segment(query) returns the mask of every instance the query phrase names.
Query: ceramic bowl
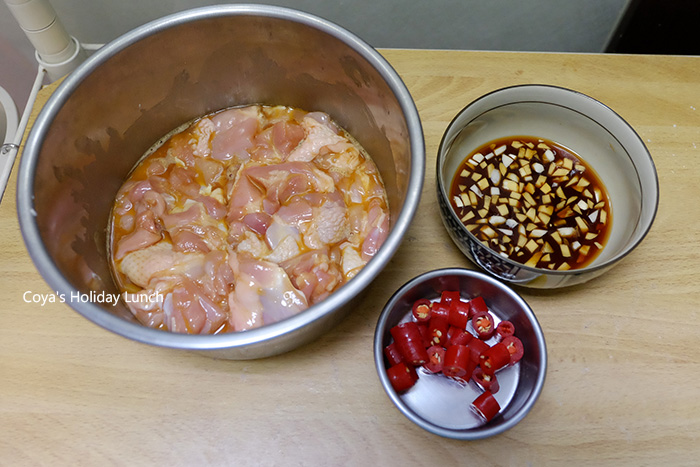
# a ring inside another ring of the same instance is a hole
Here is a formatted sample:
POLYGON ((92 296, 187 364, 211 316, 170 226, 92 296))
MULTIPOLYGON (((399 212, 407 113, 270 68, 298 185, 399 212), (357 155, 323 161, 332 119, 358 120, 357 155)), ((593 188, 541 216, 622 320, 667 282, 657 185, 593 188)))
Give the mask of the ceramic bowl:
POLYGON ((544 85, 522 85, 500 89, 479 98, 460 111, 447 128, 439 146, 436 174, 437 195, 443 221, 453 241, 468 258, 482 269, 506 282, 532 288, 555 288, 583 283, 603 274, 634 250, 642 241, 652 226, 659 202, 659 190, 656 169, 650 154, 640 137, 624 119, 604 104, 584 94, 564 88, 544 85), (526 266, 503 256, 481 242, 467 230, 449 203, 449 191, 453 178, 465 157, 486 143, 502 138, 517 135, 527 135, 552 141, 572 150, 594 169, 607 190, 612 208, 612 225, 605 247, 591 263, 582 268, 559 271, 526 266))

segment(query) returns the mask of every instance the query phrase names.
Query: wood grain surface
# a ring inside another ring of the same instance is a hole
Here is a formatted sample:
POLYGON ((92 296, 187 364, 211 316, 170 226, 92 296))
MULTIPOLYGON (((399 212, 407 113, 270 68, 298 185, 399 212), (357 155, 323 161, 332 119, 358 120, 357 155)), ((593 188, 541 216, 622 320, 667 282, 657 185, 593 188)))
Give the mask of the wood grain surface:
MULTIPOLYGON (((380 50, 408 85, 421 115, 426 140, 427 172, 419 211, 401 247, 354 313, 318 341, 283 355, 255 361, 222 361, 133 342, 97 327, 63 304, 26 303, 25 292, 51 294, 26 252, 18 226, 14 202, 17 165, 0 210, 0 465, 505 465, 697 465, 700 452, 700 355, 698 351, 700 286, 700 57, 688 57, 395 50, 380 50), (400 285, 422 272, 441 267, 473 267, 452 243, 439 220, 434 184, 435 156, 442 133, 453 116, 470 101, 497 88, 521 83, 544 83, 572 88, 599 99, 628 120, 647 145, 657 166, 661 193, 658 213, 652 230, 636 250, 605 275, 586 284, 558 291, 517 290, 530 303, 544 330, 550 362, 543 393, 528 416, 513 429, 487 440, 467 442, 441 438, 412 425, 391 403, 379 384, 372 356, 373 331, 382 306, 400 285)), ((51 86, 41 91, 35 113, 55 89, 51 86)))

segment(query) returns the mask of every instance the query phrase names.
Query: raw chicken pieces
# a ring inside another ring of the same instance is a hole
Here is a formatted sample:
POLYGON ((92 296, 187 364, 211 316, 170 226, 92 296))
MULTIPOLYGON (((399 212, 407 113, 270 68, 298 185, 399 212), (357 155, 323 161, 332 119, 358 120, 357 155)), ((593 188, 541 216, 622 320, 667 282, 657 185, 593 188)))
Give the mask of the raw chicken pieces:
POLYGON ((216 333, 248 330, 290 317, 319 302, 352 278, 376 253, 388 234, 390 224, 386 193, 376 166, 358 145, 325 114, 280 106, 250 106, 228 109, 199 119, 151 152, 138 165, 118 193, 112 213, 111 250, 112 265, 125 302, 139 322, 150 327, 181 333, 216 333))

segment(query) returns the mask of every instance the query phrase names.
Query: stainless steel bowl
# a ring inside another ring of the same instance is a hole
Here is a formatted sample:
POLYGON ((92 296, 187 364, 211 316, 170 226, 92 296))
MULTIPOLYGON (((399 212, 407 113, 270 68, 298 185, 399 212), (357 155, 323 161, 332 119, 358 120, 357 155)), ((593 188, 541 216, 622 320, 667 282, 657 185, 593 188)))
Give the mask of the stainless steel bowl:
POLYGON ((506 282, 532 288, 556 288, 583 283, 604 273, 635 249, 644 238, 653 224, 659 201, 659 190, 657 174, 650 153, 633 128, 619 115, 602 103, 584 94, 560 87, 541 85, 522 85, 500 89, 479 98, 463 109, 448 126, 440 144, 437 161, 437 195, 443 221, 453 241, 468 258, 481 268, 506 282), (516 135, 528 135, 544 138, 561 144, 577 153, 595 170, 606 187, 612 204, 612 228, 605 247, 592 263, 583 268, 559 271, 525 266, 502 256, 482 243, 466 229, 450 205, 449 192, 453 178, 460 164, 470 152, 493 140, 516 135))
POLYGON ((502 283, 490 276, 476 271, 458 268, 451 268, 431 271, 414 278, 401 287, 388 301, 379 318, 374 337, 374 353, 375 363, 381 384, 394 405, 411 421, 425 430, 444 437, 465 440, 473 440, 485 438, 504 432, 519 423, 529 412, 539 397, 545 381, 547 365, 547 351, 543 332, 531 308, 519 295, 502 283), (470 404, 479 392, 471 383, 465 387, 442 376, 419 371, 419 381, 402 395, 393 390, 387 374, 383 350, 391 341, 390 329, 401 322, 411 319, 411 306, 419 298, 439 299, 441 292, 457 290, 464 299, 482 296, 497 320, 509 320, 515 325, 516 335, 523 343, 524 354, 520 362, 504 371, 505 375, 499 373, 500 389, 495 395, 502 409, 498 415, 486 424, 470 411, 470 404))
POLYGON ((257 358, 286 352, 324 333, 352 309, 354 302, 383 269, 398 248, 418 206, 425 169, 424 142, 420 120, 412 98, 399 76, 377 51, 351 33, 323 19, 294 10, 261 5, 227 5, 194 9, 153 21, 113 41, 95 53, 58 87, 39 115, 28 138, 19 169, 17 202, 20 225, 28 251, 47 283, 79 313, 104 328, 137 341, 160 346, 201 351, 215 357, 234 359, 257 358), (391 233, 377 254, 355 278, 327 299, 292 318, 249 331, 218 335, 180 335, 140 326, 121 302, 115 307, 98 303, 93 294, 117 292, 108 264, 106 230, 111 204, 122 181, 147 148, 169 131, 198 116, 228 107, 255 103, 287 105, 326 112, 353 135, 372 156, 386 184, 391 210, 391 233))

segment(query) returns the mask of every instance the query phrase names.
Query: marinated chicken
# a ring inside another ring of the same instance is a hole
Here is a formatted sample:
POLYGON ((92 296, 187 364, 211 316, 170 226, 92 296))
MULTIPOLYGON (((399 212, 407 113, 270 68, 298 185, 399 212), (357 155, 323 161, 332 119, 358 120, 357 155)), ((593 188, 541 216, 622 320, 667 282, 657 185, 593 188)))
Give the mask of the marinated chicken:
POLYGON ((142 325, 174 332, 198 334, 243 331, 288 318, 323 300, 357 274, 376 253, 388 234, 390 222, 386 192, 378 170, 365 151, 324 113, 279 106, 252 106, 229 109, 198 119, 146 154, 119 191, 112 211, 110 245, 113 273, 123 292, 122 298, 142 325))

